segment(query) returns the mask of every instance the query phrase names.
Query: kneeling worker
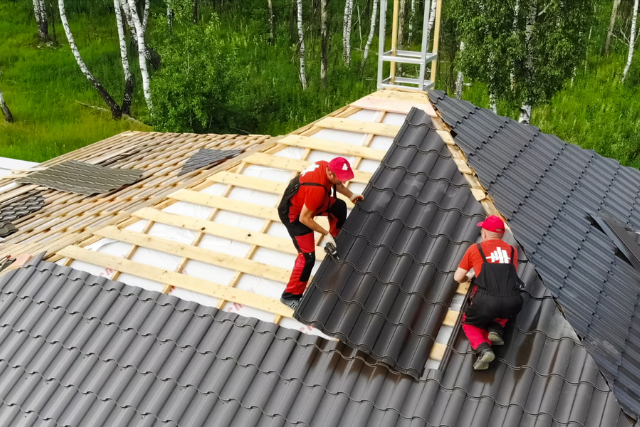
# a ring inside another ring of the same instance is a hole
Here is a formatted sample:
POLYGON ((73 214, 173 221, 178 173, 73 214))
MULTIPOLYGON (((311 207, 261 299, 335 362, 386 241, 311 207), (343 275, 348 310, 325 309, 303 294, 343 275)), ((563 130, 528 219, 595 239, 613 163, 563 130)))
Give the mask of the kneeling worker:
POLYGON ((335 247, 335 239, 347 217, 347 207, 345 202, 337 198, 336 191, 346 196, 354 203, 359 200, 364 200, 363 195, 355 195, 343 185, 348 181, 354 178, 354 174, 348 161, 341 156, 328 162, 320 161, 310 165, 297 177, 290 182, 278 207, 279 216, 289 233, 298 252, 297 258, 289 281, 281 298, 281 302, 294 309, 297 307, 305 289, 315 262, 315 248, 314 231, 323 235, 325 244, 330 243, 335 247), (325 215, 329 217, 330 231, 326 230, 315 221, 314 216, 325 215))
POLYGON ((472 287, 470 302, 463 314, 462 327, 472 347, 476 352, 477 358, 473 366, 474 370, 487 370, 490 363, 496 357, 490 346, 503 345, 503 329, 509 319, 518 314, 522 307, 523 300, 520 294, 521 282, 517 275, 518 254, 516 249, 502 240, 505 229, 504 221, 497 216, 492 215, 477 225, 482 227, 481 234, 482 242, 469 247, 462 259, 454 276, 455 281, 462 283, 466 282, 469 270, 473 268, 475 276, 472 280, 472 287))

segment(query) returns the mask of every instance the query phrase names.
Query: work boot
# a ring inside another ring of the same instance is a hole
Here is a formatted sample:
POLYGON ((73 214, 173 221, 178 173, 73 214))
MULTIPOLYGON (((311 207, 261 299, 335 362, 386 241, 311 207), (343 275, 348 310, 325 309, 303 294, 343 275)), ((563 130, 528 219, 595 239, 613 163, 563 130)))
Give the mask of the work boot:
POLYGON ((287 299, 280 297, 280 302, 294 310, 296 310, 299 304, 300 304, 301 298, 287 299))
POLYGON ((504 341, 502 337, 498 332, 492 332, 494 331, 490 332, 489 331, 488 338, 491 342, 492 347, 493 346, 500 346, 504 345, 504 341))
POLYGON ((491 348, 488 344, 484 343, 478 347, 476 351, 477 355, 477 358, 473 366, 473 370, 485 370, 489 368, 490 363, 495 359, 495 355, 491 348))

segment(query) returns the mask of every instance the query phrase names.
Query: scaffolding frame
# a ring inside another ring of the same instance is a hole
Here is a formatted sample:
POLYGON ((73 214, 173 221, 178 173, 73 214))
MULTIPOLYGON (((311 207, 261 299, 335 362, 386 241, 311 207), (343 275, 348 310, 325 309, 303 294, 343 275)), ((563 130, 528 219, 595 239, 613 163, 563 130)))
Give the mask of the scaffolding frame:
POLYGON ((440 23, 442 0, 425 0, 425 5, 423 21, 423 31, 421 51, 397 50, 399 0, 393 0, 393 15, 391 41, 391 50, 385 50, 386 38, 386 13, 388 6, 388 0, 380 0, 379 44, 378 61, 378 75, 377 88, 400 88, 422 91, 433 87, 436 76, 437 55, 439 41, 440 23), (418 78, 402 77, 396 76, 396 63, 420 65, 418 78), (427 40, 431 6, 432 1, 436 1, 436 14, 434 26, 433 52, 428 52, 427 40), (388 77, 384 78, 384 62, 390 62, 390 72, 388 77), (425 79, 427 63, 432 63, 430 79, 425 79))

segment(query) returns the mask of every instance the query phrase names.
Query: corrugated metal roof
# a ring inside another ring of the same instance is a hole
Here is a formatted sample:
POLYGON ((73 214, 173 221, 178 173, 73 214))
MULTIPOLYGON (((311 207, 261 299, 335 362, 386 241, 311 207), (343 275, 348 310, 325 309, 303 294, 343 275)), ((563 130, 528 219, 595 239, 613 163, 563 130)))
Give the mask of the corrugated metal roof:
POLYGON ((302 302, 295 314, 296 318, 342 340, 396 369, 418 378, 422 373, 431 349, 458 285, 453 278, 457 264, 469 245, 475 242, 480 232, 476 224, 484 218, 484 209, 474 198, 466 181, 458 169, 443 141, 432 127, 431 118, 424 112, 413 108, 383 161, 364 192, 365 200, 355 206, 337 239, 339 261, 329 258, 325 260, 305 294, 302 302))
POLYGON ((469 165, 475 169, 480 180, 509 224, 514 234, 536 266, 545 284, 560 303, 567 318, 608 380, 624 409, 636 419, 640 413, 640 288, 640 274, 618 250, 615 244, 591 217, 603 213, 636 230, 640 229, 640 210, 637 206, 640 189, 640 172, 633 168, 623 167, 617 162, 540 132, 539 128, 524 125, 477 107, 471 114, 466 114, 468 105, 447 97, 441 92, 431 92, 430 96, 450 126, 456 142, 467 155, 469 165))
POLYGON ((35 259, 26 266, 0 277, 0 419, 3 426, 220 426, 366 426, 447 427, 552 426, 629 426, 616 402, 582 346, 570 337, 570 330, 550 298, 528 299, 515 327, 507 330, 507 344, 498 353, 495 369, 481 373, 472 371, 472 358, 467 342, 459 336, 444 373, 432 371, 424 381, 394 372, 344 344, 211 308, 35 259))
POLYGON ((36 171, 16 181, 20 183, 43 185, 58 190, 88 195, 103 193, 118 189, 125 185, 134 183, 141 178, 143 171, 132 169, 116 169, 73 160, 52 166, 46 170, 36 171))

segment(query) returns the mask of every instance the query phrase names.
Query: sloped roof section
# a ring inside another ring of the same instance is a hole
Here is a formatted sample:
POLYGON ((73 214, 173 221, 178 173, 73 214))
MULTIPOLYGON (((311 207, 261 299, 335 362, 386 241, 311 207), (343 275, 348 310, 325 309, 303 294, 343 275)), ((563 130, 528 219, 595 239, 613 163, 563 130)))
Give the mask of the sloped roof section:
POLYGON ((43 251, 52 252, 91 236, 91 230, 117 222, 128 217, 131 212, 156 203, 168 194, 201 180, 202 169, 178 177, 179 171, 190 156, 202 148, 221 150, 248 150, 259 146, 269 140, 270 136, 254 135, 242 135, 184 134, 149 132, 125 132, 40 164, 29 173, 55 167, 67 161, 77 161, 119 170, 138 169, 143 171, 142 179, 127 187, 104 194, 90 196, 40 187, 36 185, 16 183, 16 176, 0 178, 0 186, 8 186, 0 195, 0 210, 10 205, 20 205, 26 197, 42 198, 46 202, 42 208, 11 221, 19 230, 7 238, 0 246, 0 256, 15 256, 25 252, 34 255, 43 251))
POLYGON ((296 318, 342 340, 400 371, 417 377, 421 375, 457 286, 453 279, 453 274, 465 250, 480 235, 476 224, 484 218, 484 209, 474 198, 467 183, 458 170, 445 144, 433 128, 431 120, 424 111, 412 109, 404 124, 364 193, 365 200, 354 207, 337 240, 339 261, 326 257, 295 314, 296 318))
POLYGON ((566 334, 569 329, 549 297, 527 302, 514 327, 508 330, 507 345, 500 350, 495 370, 474 374, 467 340, 459 339, 443 374, 433 371, 422 380, 393 372, 345 344, 233 314, 36 259, 22 268, 0 276, 0 419, 5 426, 43 425, 104 427, 111 426, 311 426, 423 427, 446 426, 469 427, 506 427, 539 425, 629 427, 625 417, 583 348, 566 334))
POLYGON ((485 109, 469 108, 469 104, 446 97, 442 92, 432 91, 429 96, 452 130, 455 141, 464 151, 471 166, 509 224, 514 234, 539 272, 545 284, 560 304, 567 318, 610 383, 617 398, 627 413, 637 419, 640 411, 640 274, 619 251, 615 243, 591 217, 603 214, 632 229, 640 230, 640 209, 637 202, 640 194, 640 171, 622 166, 617 162, 563 141, 552 135, 543 134, 538 128, 520 124, 508 118, 500 117, 485 109))

